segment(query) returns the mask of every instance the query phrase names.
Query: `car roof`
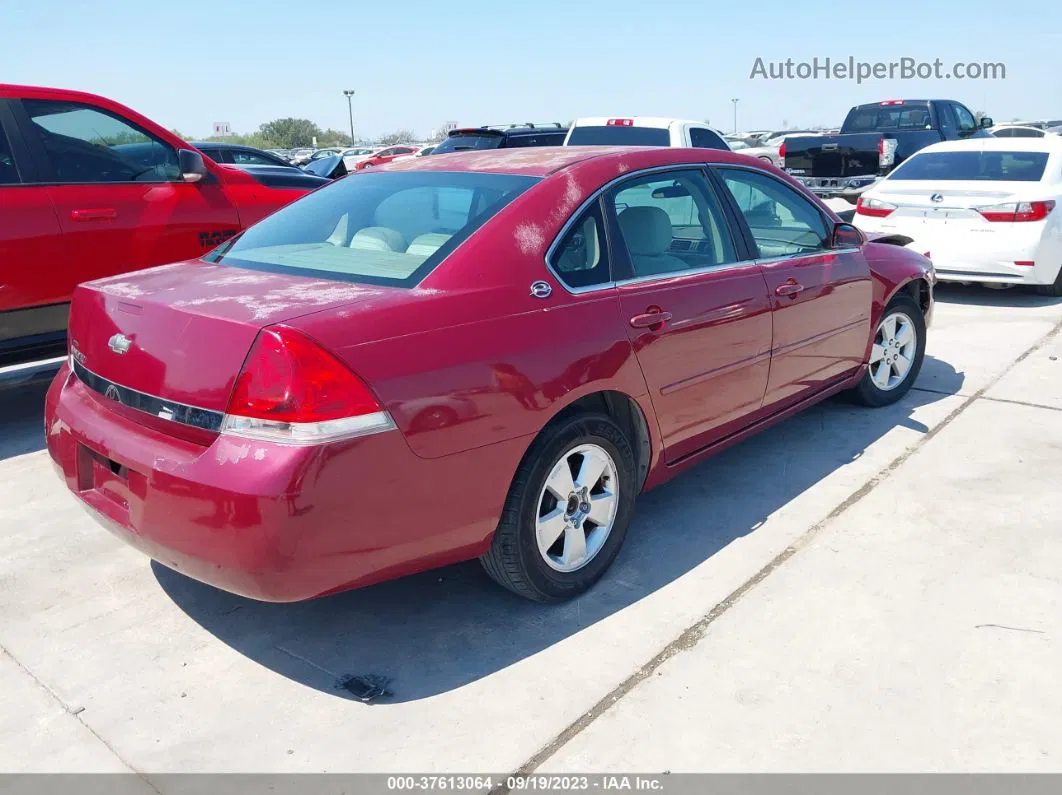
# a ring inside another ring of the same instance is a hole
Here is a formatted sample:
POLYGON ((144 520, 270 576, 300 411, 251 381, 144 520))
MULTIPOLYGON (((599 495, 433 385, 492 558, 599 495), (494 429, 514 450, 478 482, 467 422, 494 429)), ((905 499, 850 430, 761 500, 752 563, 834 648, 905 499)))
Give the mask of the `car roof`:
POLYGON ((621 119, 632 121, 632 126, 639 127, 668 128, 674 124, 690 124, 702 127, 711 127, 702 121, 675 118, 640 116, 606 116, 604 117, 587 117, 579 118, 573 123, 572 127, 587 126, 606 126, 610 120, 621 119))
POLYGON ((424 158, 414 158, 395 162, 375 171, 401 171, 420 170, 460 172, 481 172, 514 174, 537 177, 545 177, 577 166, 588 161, 594 161, 595 165, 618 176, 628 171, 686 163, 706 163, 710 162, 763 165, 762 162, 728 151, 704 148, 590 146, 568 147, 553 147, 506 148, 437 154, 424 158))

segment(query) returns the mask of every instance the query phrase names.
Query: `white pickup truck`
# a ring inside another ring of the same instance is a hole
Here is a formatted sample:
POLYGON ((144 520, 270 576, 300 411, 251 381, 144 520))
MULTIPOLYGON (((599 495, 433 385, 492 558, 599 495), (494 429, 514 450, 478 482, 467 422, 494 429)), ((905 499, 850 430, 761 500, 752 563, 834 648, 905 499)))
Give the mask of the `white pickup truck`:
POLYGON ((720 133, 702 122, 658 117, 587 117, 577 119, 570 128, 564 142, 564 146, 595 145, 679 147, 686 148, 708 148, 726 150, 730 148, 720 133))

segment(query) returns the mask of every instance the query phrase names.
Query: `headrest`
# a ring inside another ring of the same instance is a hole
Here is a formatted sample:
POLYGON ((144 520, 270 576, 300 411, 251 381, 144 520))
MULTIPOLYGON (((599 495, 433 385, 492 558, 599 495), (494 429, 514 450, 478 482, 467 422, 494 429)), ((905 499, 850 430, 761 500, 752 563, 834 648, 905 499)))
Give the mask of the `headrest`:
POLYGON ((413 239, 405 253, 426 257, 430 257, 450 239, 451 235, 442 233, 429 233, 420 235, 413 239))
POLYGON ((366 227, 356 232, 349 244, 350 248, 381 251, 403 252, 405 248, 405 242, 400 233, 392 228, 378 227, 366 227))
POLYGON ((618 216, 619 226, 630 253, 634 255, 659 255, 665 253, 670 247, 673 236, 673 229, 667 213, 658 207, 642 206, 634 206, 624 209, 618 216))

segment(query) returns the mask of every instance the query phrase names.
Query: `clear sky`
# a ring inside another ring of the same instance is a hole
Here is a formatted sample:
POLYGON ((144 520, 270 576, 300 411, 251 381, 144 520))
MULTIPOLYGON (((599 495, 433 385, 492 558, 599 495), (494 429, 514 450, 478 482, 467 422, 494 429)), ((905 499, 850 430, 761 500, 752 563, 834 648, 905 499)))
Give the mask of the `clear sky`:
POLYGON ((733 125, 731 98, 738 97, 738 127, 745 129, 840 123, 850 105, 888 98, 938 96, 957 99, 996 118, 1062 118, 1062 2, 1018 3, 998 0, 825 2, 810 0, 693 0, 531 0, 404 0, 400 2, 336 0, 173 3, 135 0, 0 0, 0 81, 76 88, 113 97, 165 125, 195 136, 209 135, 214 121, 229 121, 236 132, 249 132, 270 119, 286 116, 311 118, 323 127, 349 129, 343 88, 353 88, 357 134, 370 137, 404 127, 422 136, 449 119, 464 125, 518 121, 566 121, 581 115, 654 115, 702 119, 728 131, 733 125), (815 57, 890 62, 906 56, 922 61, 1005 63, 1006 80, 874 80, 866 81, 749 79, 755 59, 805 61, 815 57))

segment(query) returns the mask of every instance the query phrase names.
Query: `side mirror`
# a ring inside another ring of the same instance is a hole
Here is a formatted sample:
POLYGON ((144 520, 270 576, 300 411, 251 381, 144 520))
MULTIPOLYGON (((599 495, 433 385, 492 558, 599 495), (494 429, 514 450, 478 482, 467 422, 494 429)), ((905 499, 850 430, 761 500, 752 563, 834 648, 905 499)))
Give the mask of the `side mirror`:
POLYGON ((197 151, 186 149, 178 150, 179 167, 182 180, 186 182, 197 182, 208 176, 209 172, 206 166, 202 155, 197 151))
POLYGON ((866 241, 862 232, 852 224, 841 222, 834 226, 831 242, 831 248, 861 247, 866 241))
POLYGON ((990 117, 986 117, 988 116, 982 118, 980 122, 980 126, 983 130, 994 126, 994 120, 990 117))

